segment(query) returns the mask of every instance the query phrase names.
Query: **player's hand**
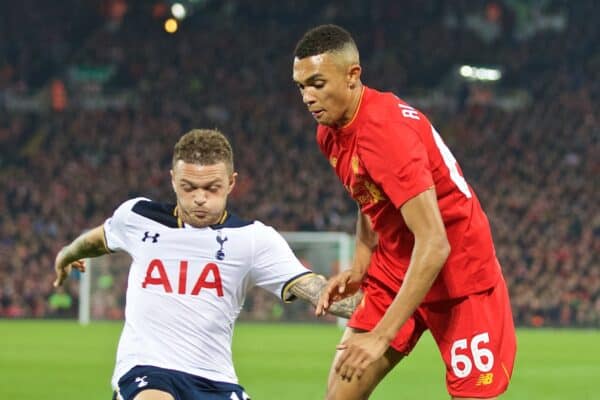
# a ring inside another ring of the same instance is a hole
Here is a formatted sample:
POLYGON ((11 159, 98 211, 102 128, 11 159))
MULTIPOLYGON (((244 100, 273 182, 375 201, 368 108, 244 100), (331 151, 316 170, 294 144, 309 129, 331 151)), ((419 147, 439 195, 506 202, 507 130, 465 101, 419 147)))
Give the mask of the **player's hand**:
POLYGON ((58 254, 56 258, 54 267, 56 274, 56 278, 53 283, 53 287, 59 287, 66 280, 73 268, 74 268, 81 272, 85 272, 85 264, 83 260, 77 260, 69 263, 65 261, 62 250, 58 254))
POLYGON ((335 302, 351 296, 357 292, 360 288, 363 276, 351 270, 347 270, 340 273, 329 279, 327 285, 322 289, 315 311, 315 315, 320 316, 326 314, 331 304, 335 302))
POLYGON ((359 334, 352 336, 337 346, 337 350, 343 350, 334 367, 336 372, 341 376, 342 380, 347 380, 349 383, 353 378, 360 379, 371 363, 382 357, 389 346, 388 340, 374 332, 368 332, 359 334))

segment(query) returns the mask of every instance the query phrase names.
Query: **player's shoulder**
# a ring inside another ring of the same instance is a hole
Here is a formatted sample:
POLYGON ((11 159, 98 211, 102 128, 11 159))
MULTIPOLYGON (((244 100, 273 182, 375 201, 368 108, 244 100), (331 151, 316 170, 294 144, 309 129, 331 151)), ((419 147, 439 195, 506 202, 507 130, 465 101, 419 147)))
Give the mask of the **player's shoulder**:
POLYGON ((410 123, 414 121, 420 120, 423 115, 422 112, 392 92, 384 92, 369 88, 366 88, 367 93, 366 98, 366 107, 368 108, 367 119, 372 123, 385 121, 390 122, 395 121, 403 123, 410 123))
POLYGON ((126 210, 131 211, 132 208, 137 204, 141 202, 149 202, 153 201, 145 197, 134 197, 136 198, 131 198, 124 201, 116 208, 119 210, 126 210))
POLYGON ((210 226, 211 229, 221 231, 232 238, 236 238, 247 244, 257 252, 271 251, 280 247, 283 240, 282 236, 272 227, 258 220, 245 220, 236 215, 229 214, 224 222, 220 224, 210 226))
POLYGON ((217 224, 212 225, 209 227, 215 230, 226 229, 242 229, 247 230, 256 229, 256 223, 259 221, 248 220, 241 217, 234 213, 226 212, 227 213, 224 220, 217 224))
POLYGON ((172 203, 167 203, 159 202, 143 197, 137 197, 125 201, 116 209, 114 216, 118 218, 129 219, 134 216, 141 218, 144 220, 149 220, 167 227, 174 228, 180 227, 181 223, 176 214, 176 205, 172 203))
POLYGON ((429 122, 425 116, 417 109, 393 93, 389 92, 380 92, 373 89, 369 89, 369 94, 368 101, 366 105, 365 120, 363 125, 363 129, 359 130, 357 137, 358 142, 366 141, 381 140, 389 136, 391 131, 398 133, 398 131, 415 133, 428 128, 429 122))
POLYGON ((259 220, 254 220, 248 228, 252 230, 258 242, 270 243, 277 238, 281 237, 281 234, 273 227, 259 220))
POLYGON ((390 92, 384 92, 365 86, 363 95, 360 106, 365 112, 365 119, 369 119, 375 118, 383 114, 388 113, 390 109, 395 109, 398 98, 397 96, 390 92))
MULTIPOLYGON (((248 231, 252 231, 253 233, 259 235, 256 237, 261 239, 262 235, 268 234, 274 230, 271 226, 267 225, 259 220, 245 220, 235 215, 231 215, 231 217, 228 217, 223 227, 236 228, 241 228, 248 231)), ((219 225, 216 226, 219 227, 219 225)))

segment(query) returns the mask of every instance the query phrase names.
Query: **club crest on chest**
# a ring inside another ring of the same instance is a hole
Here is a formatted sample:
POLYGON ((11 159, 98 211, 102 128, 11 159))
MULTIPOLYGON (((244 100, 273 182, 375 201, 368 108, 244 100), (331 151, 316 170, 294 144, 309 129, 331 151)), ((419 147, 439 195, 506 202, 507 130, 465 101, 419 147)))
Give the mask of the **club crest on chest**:
POLYGON ((228 240, 227 236, 223 237, 221 231, 219 231, 216 240, 220 247, 217 251, 215 256, 218 260, 222 260, 225 258, 225 254, 223 249, 224 247, 224 243, 228 240))

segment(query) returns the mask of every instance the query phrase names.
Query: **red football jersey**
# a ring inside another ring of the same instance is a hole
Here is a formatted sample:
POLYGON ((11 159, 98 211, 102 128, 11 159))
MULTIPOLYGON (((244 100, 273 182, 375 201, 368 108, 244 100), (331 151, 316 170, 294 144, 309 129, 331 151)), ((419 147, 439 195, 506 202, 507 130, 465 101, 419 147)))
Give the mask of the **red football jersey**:
POLYGON ((318 125, 317 140, 322 152, 329 160, 340 180, 359 205, 363 214, 367 215, 379 237, 379 243, 373 254, 367 275, 368 279, 375 279, 397 292, 403 280, 409 264, 414 244, 414 236, 405 223, 399 209, 406 201, 434 186, 451 248, 451 252, 443 268, 426 297, 425 302, 460 297, 493 287, 501 273, 495 254, 489 223, 472 188, 467 184, 455 159, 443 140, 424 115, 391 93, 382 93, 365 86, 358 109, 352 121, 342 128, 334 128, 318 125))

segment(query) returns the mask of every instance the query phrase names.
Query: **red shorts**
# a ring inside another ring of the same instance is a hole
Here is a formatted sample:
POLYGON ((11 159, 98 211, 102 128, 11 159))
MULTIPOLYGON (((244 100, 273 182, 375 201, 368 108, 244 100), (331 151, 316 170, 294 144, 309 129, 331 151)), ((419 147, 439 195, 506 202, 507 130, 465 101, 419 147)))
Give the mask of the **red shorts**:
MULTIPOLYGON (((446 366, 446 381, 448 392, 455 397, 496 397, 506 390, 512 373, 516 350, 516 338, 508 292, 504 279, 500 278, 495 286, 483 292, 456 299, 422 304, 401 328, 390 346, 398 351, 407 354, 412 350, 425 330, 429 329, 437 344, 446 366)), ((351 317, 347 326, 368 331, 375 327, 395 297, 395 292, 373 280, 368 280, 363 284, 364 300, 351 317)))

